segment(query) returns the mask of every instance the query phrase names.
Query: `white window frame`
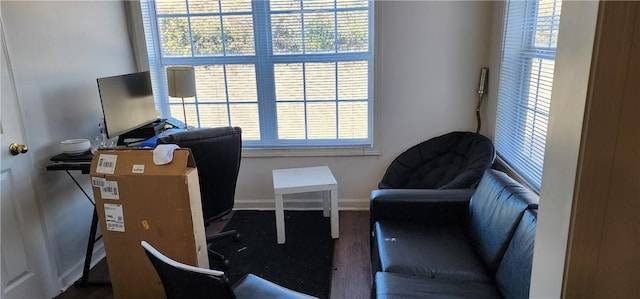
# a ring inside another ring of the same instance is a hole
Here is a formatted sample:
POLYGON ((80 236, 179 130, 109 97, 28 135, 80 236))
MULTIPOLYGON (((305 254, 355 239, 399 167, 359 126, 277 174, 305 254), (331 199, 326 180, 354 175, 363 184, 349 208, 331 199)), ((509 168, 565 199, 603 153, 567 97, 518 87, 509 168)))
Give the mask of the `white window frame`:
MULTIPOLYGON (((268 120, 266 126, 261 110, 261 142, 244 141, 245 149, 249 149, 257 156, 303 156, 372 155, 379 154, 373 145, 374 123, 374 88, 375 84, 374 51, 374 11, 373 2, 371 0, 369 14, 369 51, 365 53, 334 54, 325 56, 315 55, 316 61, 337 61, 355 57, 366 58, 369 68, 368 128, 369 132, 367 140, 346 140, 342 139, 316 140, 297 142, 278 140, 275 135, 276 126, 274 126, 275 120, 268 120)), ((161 58, 159 47, 155 47, 155 51, 147 53, 157 104, 161 117, 170 117, 168 98, 165 83, 164 67, 171 65, 186 65, 183 58, 161 58)), ((150 38, 157 38, 157 30, 155 22, 147 22, 145 30, 153 35, 147 37, 147 44, 150 38)), ((285 61, 295 61, 295 55, 274 55, 272 62, 285 61)), ((149 9, 148 4, 153 5, 153 1, 143 1, 141 3, 141 10, 149 9)), ((268 5, 268 1, 254 1, 254 5, 268 5)), ((260 98, 258 106, 264 106, 265 103, 260 103, 260 98)), ((244 59, 236 57, 231 59, 244 59)), ((256 62, 256 68, 260 67, 256 62)), ((274 99, 268 100, 273 103, 274 99)), ((191 58, 197 60, 202 58, 191 58)), ((253 17, 256 18, 256 12, 253 17)))

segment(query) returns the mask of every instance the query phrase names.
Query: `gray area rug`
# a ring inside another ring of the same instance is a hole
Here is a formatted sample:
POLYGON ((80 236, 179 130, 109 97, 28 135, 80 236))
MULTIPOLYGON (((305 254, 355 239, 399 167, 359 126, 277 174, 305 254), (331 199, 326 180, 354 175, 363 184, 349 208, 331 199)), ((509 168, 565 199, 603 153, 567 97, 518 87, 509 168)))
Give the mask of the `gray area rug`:
MULTIPOLYGON (((236 211, 224 230, 236 229, 242 236, 240 241, 233 241, 229 238, 216 241, 213 247, 216 251, 226 255, 231 261, 230 267, 225 271, 232 284, 245 275, 251 273, 288 288, 321 298, 328 298, 330 293, 334 243, 330 233, 330 219, 322 216, 322 211, 285 211, 286 244, 277 244, 276 240, 275 217, 274 211, 247 211, 236 211)), ((211 268, 222 269, 219 263, 212 261, 211 268)))

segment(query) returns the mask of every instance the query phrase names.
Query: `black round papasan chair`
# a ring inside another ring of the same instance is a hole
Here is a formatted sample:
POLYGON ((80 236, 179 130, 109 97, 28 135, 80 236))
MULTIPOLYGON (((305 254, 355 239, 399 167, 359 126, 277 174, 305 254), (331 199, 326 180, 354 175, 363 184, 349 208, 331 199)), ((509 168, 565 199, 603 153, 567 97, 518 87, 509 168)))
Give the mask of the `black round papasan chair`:
POLYGON ((458 132, 453 132, 427 140, 410 148, 401 154, 390 164, 378 186, 379 189, 451 189, 474 188, 482 176, 485 170, 491 167, 495 158, 495 151, 492 141, 485 136, 472 132, 458 132))

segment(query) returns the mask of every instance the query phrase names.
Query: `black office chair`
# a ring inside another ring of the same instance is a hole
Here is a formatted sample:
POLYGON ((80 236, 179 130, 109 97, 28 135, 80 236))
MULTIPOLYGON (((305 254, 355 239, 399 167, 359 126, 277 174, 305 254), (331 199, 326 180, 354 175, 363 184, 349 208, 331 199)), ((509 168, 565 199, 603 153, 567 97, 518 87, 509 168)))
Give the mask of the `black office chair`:
POLYGON ((261 278, 252 274, 247 275, 241 279, 232 287, 224 273, 224 272, 197 267, 184 264, 171 259, 161 253, 148 243, 142 240, 141 244, 159 276, 164 288, 167 299, 234 298, 242 299, 247 298, 281 298, 285 299, 292 298, 316 298, 283 287, 261 278))
POLYGON ((452 189, 471 188, 475 187, 486 169, 491 167, 495 158, 495 151, 492 141, 483 135, 471 132, 453 132, 424 141, 410 148, 401 154, 390 164, 378 185, 378 189, 452 189))
MULTIPOLYGON (((241 129, 237 127, 220 127, 216 128, 195 129, 172 134, 158 139, 156 144, 176 144, 183 148, 190 148, 195 160, 198 172, 204 221, 206 226, 231 212, 234 206, 234 199, 238 174, 240 165, 242 146, 241 129)), ((240 235, 237 231, 233 230, 207 236, 207 241, 209 257, 222 261, 225 267, 229 266, 230 262, 225 256, 213 250, 213 241, 221 238, 232 237, 236 240, 240 240, 240 235)))

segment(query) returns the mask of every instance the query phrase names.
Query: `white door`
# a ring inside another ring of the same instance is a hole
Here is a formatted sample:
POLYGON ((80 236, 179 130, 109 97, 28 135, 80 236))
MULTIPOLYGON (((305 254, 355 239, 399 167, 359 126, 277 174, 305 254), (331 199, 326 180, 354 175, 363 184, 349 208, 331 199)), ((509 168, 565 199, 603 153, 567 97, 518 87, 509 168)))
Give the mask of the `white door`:
POLYGON ((9 148, 11 143, 25 144, 26 140, 23 131, 23 126, 10 63, 5 40, 4 29, 0 17, 0 26, 2 50, 1 64, 0 153, 1 205, 0 209, 1 243, 1 290, 0 297, 5 299, 18 298, 51 298, 56 292, 55 282, 56 278, 51 266, 41 217, 40 208, 35 198, 32 176, 32 160, 29 152, 16 155, 11 154, 9 148))

